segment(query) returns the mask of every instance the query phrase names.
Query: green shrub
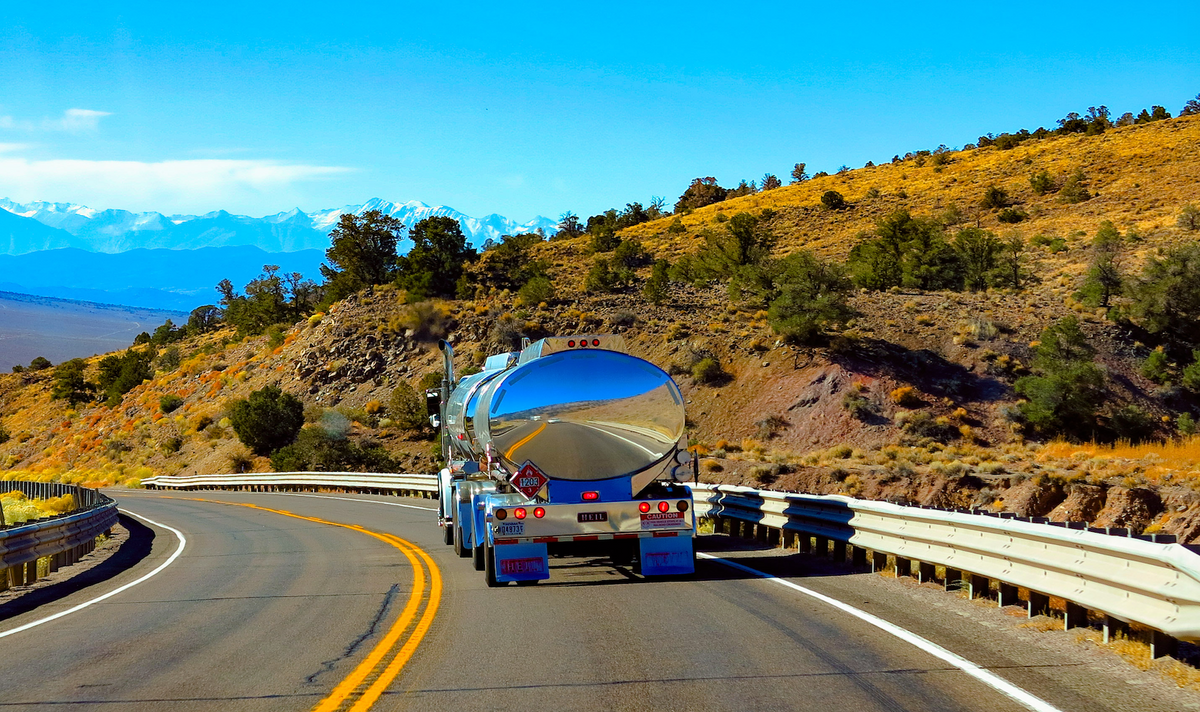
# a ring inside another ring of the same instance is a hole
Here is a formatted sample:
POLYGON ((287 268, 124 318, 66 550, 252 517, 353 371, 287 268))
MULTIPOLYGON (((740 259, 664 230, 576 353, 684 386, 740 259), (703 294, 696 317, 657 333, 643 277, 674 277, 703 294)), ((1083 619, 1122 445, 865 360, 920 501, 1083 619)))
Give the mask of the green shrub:
POLYGON ((518 294, 522 304, 533 306, 553 300, 555 295, 554 285, 548 276, 535 276, 528 281, 519 289, 518 294))
POLYGON ((84 375, 86 364, 83 359, 77 358, 59 364, 53 374, 53 384, 51 390, 51 399, 65 399, 73 407, 83 402, 93 400, 97 388, 96 384, 85 380, 84 375))
POLYGON ((1141 321, 1143 327, 1152 333, 1160 333, 1194 344, 1200 342, 1200 242, 1191 242, 1168 251, 1163 257, 1150 256, 1144 266, 1142 276, 1130 286, 1130 292, 1133 299, 1131 310, 1133 316, 1141 321))
POLYGON ((998 222, 1009 224, 1016 224, 1030 217, 1026 212, 1017 208, 1003 208, 997 215, 998 222))
POLYGON ((651 275, 644 285, 642 293, 646 300, 652 304, 658 305, 665 301, 669 292, 669 275, 671 264, 665 259, 659 259, 654 264, 651 275))
POLYGON ((171 345, 162 352, 157 358, 155 362, 157 368, 164 371, 169 372, 177 369, 182 360, 181 352, 177 346, 171 345))
POLYGON ((1038 195, 1044 195, 1053 191, 1055 187, 1055 182, 1048 171, 1044 170, 1030 175, 1030 184, 1033 191, 1038 195))
POLYGON ((0 444, 3 444, 7 442, 11 439, 10 433, 0 424, 0 444))
POLYGON ((1192 352, 1193 362, 1183 369, 1181 376, 1181 382, 1183 386, 1194 393, 1200 393, 1200 350, 1196 350, 1192 352))
POLYGON ((169 455, 179 452, 181 450, 183 442, 181 438, 177 436, 172 436, 165 439, 159 443, 159 448, 164 454, 169 455))
POLYGON ((273 349, 283 345, 285 338, 283 328, 277 324, 268 327, 267 331, 268 339, 267 344, 269 348, 273 349))
POLYGON ((403 430, 412 432, 424 430, 428 425, 426 410, 424 401, 407 381, 401 380, 393 390, 389 401, 388 410, 389 417, 397 427, 403 430))
POLYGON ((847 204, 842 194, 834 190, 829 190, 824 193, 821 198, 821 203, 826 209, 833 210, 840 210, 846 207, 847 204))
POLYGON ((251 393, 248 399, 234 401, 228 408, 231 424, 240 441, 257 454, 266 455, 293 442, 304 423, 304 406, 300 400, 272 385, 251 393))
POLYGON ((1200 230, 1200 208, 1190 204, 1183 207, 1177 219, 1177 225, 1184 229, 1194 231, 1200 230))
POLYGON ((1083 202, 1089 200, 1093 195, 1086 189, 1086 178, 1081 168, 1077 170, 1069 176, 1064 183, 1058 194, 1059 200, 1064 203, 1073 204, 1083 202))
POLYGON ((1034 364, 1039 374, 1020 378, 1014 388, 1027 399, 1020 407, 1021 413, 1026 422, 1038 432, 1049 436, 1064 435, 1084 439, 1095 438, 1097 430, 1097 411, 1105 397, 1105 375, 1092 361, 1094 352, 1079 328, 1078 320, 1068 316, 1045 329, 1035 353, 1034 364))
POLYGON ((381 445, 369 441, 360 445, 343 436, 329 433, 321 426, 310 426, 301 430, 294 443, 278 449, 271 456, 272 467, 276 472, 301 471, 323 472, 336 471, 383 472, 395 472, 399 466, 381 445))
POLYGON ((724 374, 721 365, 717 359, 713 357, 708 357, 702 359, 693 366, 691 370, 691 375, 696 382, 702 384, 709 384, 714 383, 721 379, 724 374))
POLYGON ((685 232, 686 230, 685 226, 684 226, 680 217, 675 217, 669 225, 668 224, 667 232, 673 234, 677 234, 685 232))
POLYGON ((1111 417, 1111 426, 1117 437, 1136 444, 1152 438, 1155 432, 1156 426, 1152 417, 1136 405, 1129 404, 1115 411, 1111 417))
POLYGON ((838 265, 821 261, 806 250, 789 255, 780 261, 775 281, 777 295, 768 306, 768 320, 773 330, 789 341, 796 343, 810 343, 820 338, 831 324, 843 323, 856 314, 847 302, 852 286, 844 270, 838 265))
POLYGON ((842 407, 848 411, 853 418, 860 420, 865 420, 875 412, 869 399, 863 396, 856 391, 851 390, 846 392, 842 400, 842 407))
POLYGON ((1193 435, 1197 432, 1197 427, 1196 422, 1190 414, 1185 412, 1179 415, 1176 420, 1176 427, 1179 434, 1185 437, 1189 437, 1193 435))
POLYGON ((1076 297, 1086 305, 1092 307, 1108 308, 1110 299, 1121 292, 1125 280, 1118 264, 1123 251, 1122 237, 1110 221, 1104 221, 1093 240, 1093 257, 1085 281, 1076 297))
POLYGON ((1170 365, 1167 356, 1163 350, 1160 348, 1153 351, 1147 359, 1141 364, 1140 371, 1142 375, 1153 382, 1161 384, 1166 382, 1170 375, 1170 365))
POLYGON ((980 201, 981 206, 986 209, 998 209, 1006 207, 1010 205, 1010 199, 1006 191, 995 185, 991 185, 985 191, 983 196, 980 201))
POLYGON ((184 402, 183 398, 175 394, 166 394, 161 397, 159 401, 160 410, 164 413, 169 413, 179 408, 184 402))

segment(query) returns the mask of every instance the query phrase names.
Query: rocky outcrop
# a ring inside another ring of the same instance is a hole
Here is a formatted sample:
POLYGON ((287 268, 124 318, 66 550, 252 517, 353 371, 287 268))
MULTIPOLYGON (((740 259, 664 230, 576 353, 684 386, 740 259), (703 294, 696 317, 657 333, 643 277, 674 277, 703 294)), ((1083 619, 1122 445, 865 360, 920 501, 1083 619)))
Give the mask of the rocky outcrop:
POLYGON ((1098 527, 1127 527, 1136 533, 1141 533, 1157 516, 1163 509, 1163 504, 1158 494, 1152 490, 1144 488, 1111 487, 1108 491, 1104 507, 1093 520, 1092 525, 1098 527))
POLYGON ((1048 516, 1052 521, 1063 522, 1091 522, 1104 507, 1106 496, 1103 488, 1095 485, 1077 484, 1071 484, 1068 490, 1066 499, 1051 511, 1048 516))
POLYGON ((1020 516, 1033 516, 1040 517, 1048 515, 1068 497, 1061 484, 1038 481, 1030 479, 1020 483, 1009 489, 1004 498, 1006 509, 1020 516))

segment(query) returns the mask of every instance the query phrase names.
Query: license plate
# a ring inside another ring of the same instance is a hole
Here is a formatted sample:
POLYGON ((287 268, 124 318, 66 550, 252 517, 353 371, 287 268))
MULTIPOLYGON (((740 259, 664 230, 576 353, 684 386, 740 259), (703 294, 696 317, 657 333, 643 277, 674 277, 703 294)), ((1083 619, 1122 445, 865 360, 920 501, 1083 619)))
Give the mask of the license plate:
POLYGON ((608 512, 581 512, 577 514, 577 521, 581 523, 590 522, 604 522, 608 521, 608 512))

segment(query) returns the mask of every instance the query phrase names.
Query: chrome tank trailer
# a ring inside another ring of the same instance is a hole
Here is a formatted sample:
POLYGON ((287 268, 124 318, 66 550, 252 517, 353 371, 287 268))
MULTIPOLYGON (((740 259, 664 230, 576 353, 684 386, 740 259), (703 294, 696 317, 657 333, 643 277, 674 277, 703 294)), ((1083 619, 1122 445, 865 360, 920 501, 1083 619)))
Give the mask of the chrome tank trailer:
POLYGON ((447 460, 475 461, 482 472, 503 482, 511 478, 525 463, 532 463, 550 480, 585 482, 630 477, 633 494, 657 478, 683 479, 690 476, 690 468, 680 468, 677 454, 686 450, 684 404, 678 388, 669 375, 652 363, 626 353, 623 337, 610 335, 592 335, 572 337, 550 337, 526 346, 522 351, 495 355, 487 359, 483 371, 454 382, 453 349, 446 342, 441 343, 450 395, 442 407, 447 460))

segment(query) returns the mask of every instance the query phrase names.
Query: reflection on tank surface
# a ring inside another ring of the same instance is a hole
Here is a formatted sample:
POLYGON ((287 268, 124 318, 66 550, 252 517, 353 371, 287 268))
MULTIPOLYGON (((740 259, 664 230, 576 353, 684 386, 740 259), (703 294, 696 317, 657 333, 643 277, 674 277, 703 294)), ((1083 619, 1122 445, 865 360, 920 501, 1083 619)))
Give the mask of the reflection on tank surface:
POLYGON ((628 475, 642 470, 669 456, 684 430, 683 402, 675 384, 666 373, 646 361, 621 353, 598 350, 581 350, 557 354, 528 362, 497 380, 489 397, 480 398, 480 411, 476 413, 476 428, 481 424, 482 408, 491 405, 486 418, 493 451, 512 467, 531 459, 548 477, 569 480, 596 480, 628 475))

